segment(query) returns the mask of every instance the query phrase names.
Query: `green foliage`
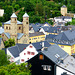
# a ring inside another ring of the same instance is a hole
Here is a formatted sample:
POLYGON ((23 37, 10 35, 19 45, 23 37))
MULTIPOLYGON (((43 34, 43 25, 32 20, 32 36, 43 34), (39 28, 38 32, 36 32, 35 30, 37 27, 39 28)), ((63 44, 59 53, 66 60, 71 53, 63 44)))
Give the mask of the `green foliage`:
POLYGON ((51 20, 47 20, 45 21, 52 25, 55 23, 51 20))
POLYGON ((75 19, 72 19, 72 22, 68 22, 65 24, 66 26, 69 25, 75 25, 75 19))
MULTIPOLYGON (((0 50, 0 66, 1 66, 9 64, 9 62, 6 55, 4 50, 0 50)), ((0 75, 1 75, 1 74, 0 73, 0 75)))
POLYGON ((4 42, 5 48, 10 47, 15 45, 15 40, 13 39, 7 39, 9 40, 4 42))
POLYGON ((65 24, 66 26, 70 25, 70 22, 68 22, 65 24))
POLYGON ((0 26, 2 26, 2 23, 0 21, 0 26))
POLYGON ((14 12, 15 12, 19 10, 21 11, 16 15, 18 16, 18 20, 22 21, 24 19, 22 17, 25 12, 26 11, 30 17, 30 23, 34 22, 33 23, 39 22, 42 23, 46 22, 45 21, 45 17, 46 15, 47 19, 52 17, 52 18, 57 16, 61 16, 60 11, 61 6, 65 4, 68 8, 68 11, 72 11, 70 12, 75 13, 75 5, 74 7, 75 3, 75 0, 52 0, 54 1, 46 0, 0 0, 0 8, 3 9, 4 9, 5 13, 3 17, 0 17, 0 22, 5 22, 11 19, 10 18, 10 17, 14 10, 14 12), (21 10, 21 8, 23 8, 24 6, 24 10, 21 10))
POLYGON ((12 63, 6 66, 1 66, 0 69, 0 75, 31 75, 31 71, 29 70, 31 66, 30 64, 28 67, 26 67, 27 63, 23 63, 19 65, 14 64, 16 63, 12 63))

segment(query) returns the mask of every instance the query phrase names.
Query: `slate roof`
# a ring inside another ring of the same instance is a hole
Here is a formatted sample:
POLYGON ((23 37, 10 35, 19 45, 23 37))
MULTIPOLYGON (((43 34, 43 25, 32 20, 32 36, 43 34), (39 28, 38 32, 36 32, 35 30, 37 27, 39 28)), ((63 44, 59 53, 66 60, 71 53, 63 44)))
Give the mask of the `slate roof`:
POLYGON ((61 58, 59 59, 63 58, 63 60, 70 54, 67 53, 63 50, 57 45, 55 45, 57 44, 53 45, 49 47, 48 48, 47 50, 43 50, 42 53, 50 59, 55 63, 58 64, 59 61, 58 60, 56 56, 57 55, 61 58))
MULTIPOLYGON (((8 48, 8 49, 10 52, 14 57, 18 57, 21 52, 29 45, 31 44, 16 44, 16 45, 8 48)), ((37 51, 42 49, 42 43, 43 42, 44 42, 44 47, 48 47, 52 45, 47 42, 48 41, 43 41, 41 42, 33 43, 32 44, 36 49, 37 51)))
POLYGON ((32 44, 37 50, 42 49, 42 43, 43 42, 44 42, 44 47, 48 47, 52 45, 47 42, 48 41, 43 41, 41 42, 33 43, 32 44))
POLYGON ((39 31, 40 27, 41 26, 33 25, 32 26, 34 31, 37 32, 39 31))
MULTIPOLYGON (((24 34, 25 33, 17 33, 17 39, 19 40, 24 34)), ((10 38, 10 33, 3 33, 9 38, 10 38)))
POLYGON ((4 31, 4 30, 1 26, 0 28, 0 33, 1 35, 4 31))
POLYGON ((60 32, 60 27, 50 27, 48 31, 48 33, 58 33, 59 30, 60 32))
POLYGON ((59 66, 71 72, 75 75, 75 59, 71 56, 70 55, 64 59, 62 64, 61 62, 59 65, 59 66))
POLYGON ((17 39, 20 39, 24 34, 25 33, 17 33, 17 39))
POLYGON ((0 38, 0 46, 1 44, 2 38, 0 38))
POLYGON ((63 50, 57 45, 55 45, 57 44, 53 45, 49 47, 48 48, 48 49, 41 52, 42 53, 51 60, 57 65, 62 68, 73 74, 75 74, 75 59, 63 50), (63 63, 62 61, 63 59, 63 63))
POLYGON ((11 18, 17 18, 16 14, 14 12, 11 16, 11 18))
POLYGON ((3 33, 9 38, 10 38, 10 33, 3 33))
POLYGON ((58 35, 49 34, 48 36, 47 34, 45 39, 50 39, 51 38, 52 39, 58 35))
POLYGON ((29 33, 29 37, 37 36, 41 35, 45 35, 44 34, 43 32, 37 32, 33 33, 29 33))
POLYGON ((27 13, 26 13, 22 16, 25 17, 29 17, 27 13))
POLYGON ((43 28, 45 32, 49 31, 50 27, 48 26, 44 26, 40 27, 43 28))
MULTIPOLYGON (((48 41, 43 41, 41 42, 31 43, 36 49, 37 51, 41 49, 42 49, 42 43, 43 42, 44 42, 44 47, 48 47, 52 45, 47 42, 48 41)), ((20 51, 21 53, 24 49, 25 48, 30 44, 15 44, 19 47, 20 51)))
POLYGON ((54 39, 60 40, 64 40, 69 41, 75 39, 75 30, 71 31, 73 30, 68 30, 66 31, 65 31, 55 37, 54 39))
POLYGON ((15 46, 9 47, 8 49, 10 52, 14 57, 18 57, 20 52, 18 46, 17 45, 15 46))
POLYGON ((24 49, 25 48, 30 44, 16 44, 18 47, 20 52, 22 52, 24 49))
MULTIPOLYGON (((3 24, 11 24, 11 20, 8 21, 3 24)), ((21 24, 23 23, 17 20, 17 24, 21 24)))
POLYGON ((66 6, 64 5, 61 7, 66 8, 66 6))

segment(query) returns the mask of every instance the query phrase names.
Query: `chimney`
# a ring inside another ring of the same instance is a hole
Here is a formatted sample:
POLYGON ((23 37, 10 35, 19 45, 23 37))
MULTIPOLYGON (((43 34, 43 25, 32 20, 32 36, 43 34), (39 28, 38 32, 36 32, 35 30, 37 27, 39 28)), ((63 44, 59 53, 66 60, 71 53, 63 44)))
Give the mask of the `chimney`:
POLYGON ((44 48, 44 42, 42 42, 42 49, 41 49, 43 52, 44 48))
POLYGON ((44 42, 42 42, 42 49, 44 46, 44 42))

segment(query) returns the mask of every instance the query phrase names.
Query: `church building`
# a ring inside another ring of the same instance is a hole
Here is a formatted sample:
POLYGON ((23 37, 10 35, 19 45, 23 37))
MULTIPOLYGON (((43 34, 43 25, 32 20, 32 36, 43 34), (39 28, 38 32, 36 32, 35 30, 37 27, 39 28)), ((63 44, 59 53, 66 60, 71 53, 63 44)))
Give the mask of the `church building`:
POLYGON ((7 41, 9 38, 14 39, 15 39, 15 43, 19 43, 28 44, 29 42, 29 17, 27 13, 26 12, 23 16, 23 22, 18 21, 17 18, 16 14, 14 12, 11 16, 11 20, 8 21, 4 23, 4 33, 2 33, 2 35, 3 41, 7 41))

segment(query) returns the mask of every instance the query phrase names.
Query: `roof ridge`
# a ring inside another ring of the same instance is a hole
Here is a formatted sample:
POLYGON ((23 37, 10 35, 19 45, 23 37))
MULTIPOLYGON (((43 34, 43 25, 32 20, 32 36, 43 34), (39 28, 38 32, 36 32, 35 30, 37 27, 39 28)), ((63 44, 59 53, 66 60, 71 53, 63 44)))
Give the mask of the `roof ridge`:
POLYGON ((68 40, 69 40, 64 31, 63 33, 66 37, 68 40))

